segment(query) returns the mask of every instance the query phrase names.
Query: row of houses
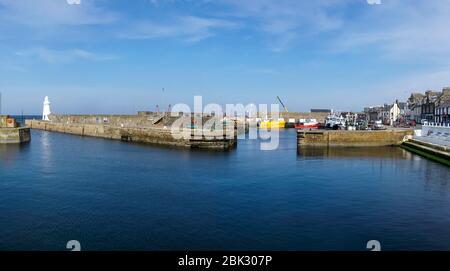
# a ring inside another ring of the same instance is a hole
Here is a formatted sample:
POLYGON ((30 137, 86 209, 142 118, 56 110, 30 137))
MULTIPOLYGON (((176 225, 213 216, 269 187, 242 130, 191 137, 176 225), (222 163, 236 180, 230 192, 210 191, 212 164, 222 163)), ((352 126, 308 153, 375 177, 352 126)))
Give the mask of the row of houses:
POLYGON ((429 90, 424 93, 413 92, 406 102, 400 102, 397 100, 391 104, 386 104, 379 106, 366 107, 364 111, 369 122, 381 121, 386 125, 391 125, 405 123, 409 123, 413 121, 416 123, 422 123, 426 122, 431 123, 446 124, 450 124, 450 87, 445 87, 441 92, 437 91, 429 90))
POLYGON ((365 113, 369 122, 382 121, 386 125, 393 125, 399 122, 405 122, 407 116, 409 112, 407 103, 396 100, 393 104, 386 104, 379 106, 373 106, 364 108, 364 113, 365 113))
POLYGON ((414 120, 418 123, 428 122, 442 124, 450 124, 450 87, 445 87, 441 92, 430 90, 426 91, 424 94, 420 93, 412 93, 408 100, 408 107, 410 112, 409 119, 414 120))

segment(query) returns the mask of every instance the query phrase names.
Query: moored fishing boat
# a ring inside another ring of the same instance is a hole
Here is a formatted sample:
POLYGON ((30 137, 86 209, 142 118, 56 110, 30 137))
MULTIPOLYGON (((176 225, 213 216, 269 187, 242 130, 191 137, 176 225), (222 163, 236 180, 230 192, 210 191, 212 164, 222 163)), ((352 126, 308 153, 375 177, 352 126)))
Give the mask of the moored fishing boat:
POLYGON ((333 113, 326 117, 325 123, 325 127, 329 129, 336 129, 334 130, 340 129, 344 129, 346 126, 345 119, 339 114, 340 115, 336 114, 333 113))
POLYGON ((306 119, 300 119, 298 123, 295 124, 295 128, 298 129, 318 129, 319 127, 319 122, 315 119, 310 119, 304 120, 306 119))
POLYGON ((297 123, 295 118, 289 118, 285 125, 285 128, 295 128, 295 126, 297 123))
POLYGON ((275 121, 271 119, 265 120, 260 122, 259 127, 260 128, 266 129, 279 128, 285 128, 285 126, 286 124, 284 119, 283 118, 279 118, 279 119, 275 121))

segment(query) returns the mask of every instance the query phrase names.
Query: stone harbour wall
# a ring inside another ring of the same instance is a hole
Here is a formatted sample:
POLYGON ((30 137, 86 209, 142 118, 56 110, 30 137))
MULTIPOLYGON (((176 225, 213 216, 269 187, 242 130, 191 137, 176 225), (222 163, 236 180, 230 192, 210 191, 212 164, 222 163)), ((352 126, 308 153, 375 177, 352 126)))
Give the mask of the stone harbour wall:
MULTIPOLYGON (((178 133, 173 134, 169 128, 157 127, 139 127, 136 125, 125 127, 106 124, 74 123, 54 122, 55 118, 53 121, 26 120, 26 125, 33 129, 70 134, 75 135, 96 137, 108 139, 119 140, 126 142, 144 143, 191 148, 200 148, 218 150, 229 150, 235 147, 237 143, 237 135, 235 127, 228 126, 226 131, 213 131, 210 137, 201 136, 197 138, 194 133, 199 132, 205 133, 207 131, 197 131, 194 129, 183 129, 178 133), (231 138, 223 137, 226 132, 232 135, 231 138)), ((84 120, 92 120, 97 117, 84 118, 84 120)), ((72 118, 67 115, 66 119, 72 118)), ((122 117, 120 120, 124 120, 122 117)))
POLYGON ((389 129, 391 130, 367 131, 352 131, 330 130, 302 131, 298 131, 297 138, 298 147, 310 146, 325 147, 365 147, 388 146, 397 146, 403 143, 405 137, 413 135, 413 129, 389 129))
POLYGON ((0 128, 0 144, 16 144, 30 142, 31 138, 30 128, 0 128))
POLYGON ((300 119, 315 119, 320 123, 325 123, 325 120, 329 113, 323 112, 316 112, 312 113, 306 112, 280 112, 279 115, 282 119, 283 118, 287 123, 290 118, 294 118, 297 122, 300 119))
POLYGON ((76 124, 94 124, 98 125, 102 124, 107 125, 125 127, 145 127, 152 126, 156 114, 152 115, 95 115, 59 115, 51 114, 49 117, 51 123, 76 124))

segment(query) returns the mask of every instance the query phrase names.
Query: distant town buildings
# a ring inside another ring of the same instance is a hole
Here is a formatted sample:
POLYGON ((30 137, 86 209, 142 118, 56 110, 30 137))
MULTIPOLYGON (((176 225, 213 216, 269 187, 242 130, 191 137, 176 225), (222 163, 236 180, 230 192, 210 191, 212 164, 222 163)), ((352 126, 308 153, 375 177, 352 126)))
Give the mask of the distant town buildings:
POLYGON ((435 104, 437 100, 439 97, 440 93, 435 91, 429 90, 425 92, 425 96, 422 101, 422 113, 421 115, 422 121, 425 120, 428 122, 434 122, 435 108, 435 104))
POLYGON ((412 93, 407 102, 410 112, 409 120, 413 120, 417 123, 420 123, 422 118, 422 100, 423 100, 425 96, 423 94, 419 93, 412 93))
POLYGON ((381 119, 381 117, 380 115, 383 109, 383 107, 381 106, 371 106, 373 107, 368 107, 364 109, 364 111, 367 117, 367 119, 369 122, 373 122, 377 121, 381 119))
POLYGON ((442 104, 437 106, 435 110, 436 114, 435 115, 436 123, 450 124, 450 101, 446 101, 446 102, 442 104))
POLYGON ((437 99, 435 103, 435 112, 434 121, 435 123, 448 124, 450 123, 450 118, 449 114, 450 110, 450 88, 444 88, 441 94, 437 99))
POLYGON ((430 90, 426 91, 424 94, 418 93, 413 93, 408 100, 409 107, 412 113, 409 119, 414 120, 418 123, 429 122, 429 123, 448 124, 450 123, 449 111, 450 96, 450 88, 446 87, 441 92, 430 90))
POLYGON ((370 122, 381 121, 386 125, 393 125, 407 123, 412 124, 416 123, 421 124, 425 123, 450 124, 450 118, 449 114, 450 110, 450 88, 446 87, 441 91, 428 90, 423 93, 415 92, 411 93, 406 102, 399 102, 398 100, 391 104, 385 104, 381 106, 376 106, 366 107, 364 110, 367 116, 367 120, 370 122))
POLYGON ((391 104, 385 104, 382 106, 374 106, 365 108, 364 111, 366 115, 369 122, 382 121, 386 125, 393 125, 400 120, 404 121, 405 117, 408 112, 406 103, 397 101, 391 104))

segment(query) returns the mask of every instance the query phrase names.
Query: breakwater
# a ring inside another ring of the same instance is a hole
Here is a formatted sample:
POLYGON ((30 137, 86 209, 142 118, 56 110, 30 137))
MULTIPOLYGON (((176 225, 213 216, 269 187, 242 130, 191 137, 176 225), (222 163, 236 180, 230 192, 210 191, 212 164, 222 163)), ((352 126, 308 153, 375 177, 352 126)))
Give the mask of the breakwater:
MULTIPOLYGON (((326 112, 279 112, 279 117, 284 119, 286 121, 284 122, 289 122, 290 119, 294 119, 297 121, 301 119, 315 119, 319 122, 321 123, 325 123, 325 119, 330 114, 326 112)), ((274 117, 273 114, 268 114, 269 117, 274 117)), ((263 117, 265 116, 261 116, 259 117, 263 117)))
POLYGON ((416 130, 414 136, 409 136, 407 141, 403 142, 402 147, 407 150, 427 158, 446 165, 450 167, 450 127, 442 125, 423 125, 421 130, 416 130))
POLYGON ((445 165, 450 166, 450 152, 442 150, 439 146, 418 140, 410 139, 402 144, 402 148, 403 148, 411 152, 440 163, 445 165))
POLYGON ((368 147, 391 146, 401 145, 405 137, 413 134, 413 129, 388 129, 390 130, 370 131, 353 131, 331 130, 323 130, 307 131, 299 130, 297 133, 297 141, 298 147, 305 147, 309 146, 318 147, 368 147))
POLYGON ((31 136, 30 129, 25 127, 19 127, 15 119, 10 117, 6 115, 0 115, 0 144, 12 144, 25 143, 31 141, 31 136))
MULTIPOLYGON (((222 129, 202 129, 194 127, 183 127, 175 131, 171 129, 171 125, 176 121, 186 117, 185 123, 191 123, 191 117, 181 116, 177 118, 164 114, 155 114, 149 115, 122 115, 50 115, 50 121, 30 120, 26 120, 26 125, 33 129, 77 135, 104 138, 129 142, 144 143, 189 148, 193 148, 217 150, 229 150, 235 147, 237 142, 237 132, 236 125, 223 125, 222 129)), ((204 118, 200 120, 206 123, 207 119, 204 118)))
MULTIPOLYGON (((282 111, 277 113, 269 112, 258 112, 255 117, 262 118, 271 118, 275 119, 282 118, 287 122, 291 119, 295 119, 297 121, 300 119, 316 119, 319 123, 324 123, 326 118, 329 114, 328 112, 288 112, 282 111)), ((139 114, 135 116, 133 117, 135 118, 141 118, 145 117, 158 115, 160 113, 152 112, 142 111, 137 113, 139 114)), ((131 116, 121 116, 127 118, 131 116)))
POLYGON ((12 144, 25 143, 30 141, 31 137, 30 128, 23 127, 19 127, 17 128, 0 128, 0 144, 12 144))

